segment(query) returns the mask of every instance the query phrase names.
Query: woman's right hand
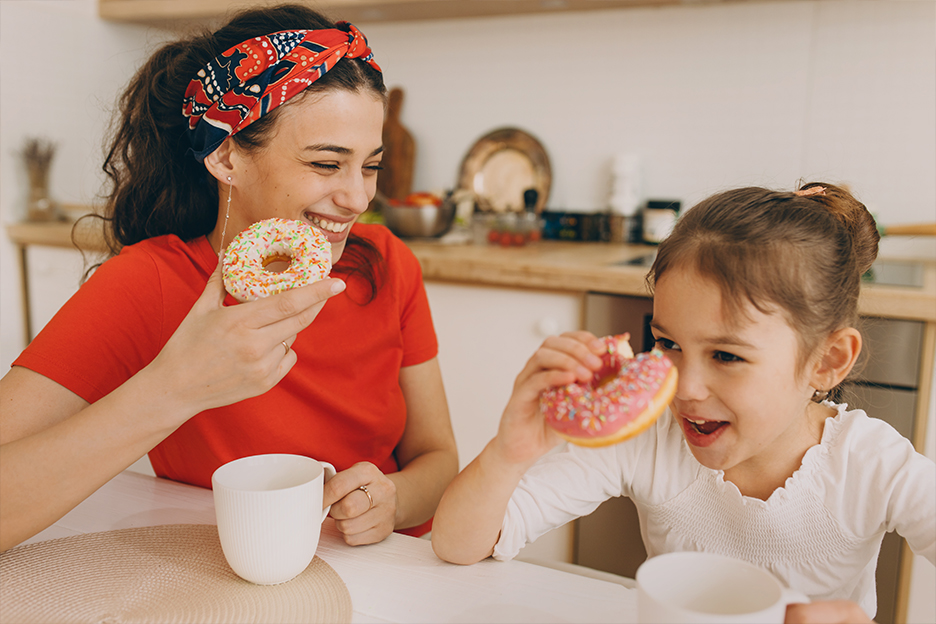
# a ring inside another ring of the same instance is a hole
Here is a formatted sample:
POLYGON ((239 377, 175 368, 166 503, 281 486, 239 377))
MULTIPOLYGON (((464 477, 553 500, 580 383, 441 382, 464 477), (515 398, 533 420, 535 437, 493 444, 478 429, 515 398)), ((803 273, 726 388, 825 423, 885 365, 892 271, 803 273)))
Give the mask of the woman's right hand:
POLYGON ((298 333, 312 323, 328 299, 344 290, 345 283, 338 279, 326 279, 304 287, 291 290, 260 300, 233 306, 224 306, 225 293, 219 265, 210 277, 204 290, 180 325, 151 364, 144 369, 147 375, 154 376, 162 388, 173 389, 169 402, 176 401, 181 413, 191 415, 205 410, 230 404, 265 393, 279 382, 297 362, 297 354, 285 346, 293 343, 298 333))
POLYGON ((526 364, 516 379, 513 391, 502 417, 492 449, 498 453, 503 461, 511 464, 530 465, 560 442, 561 438, 547 425, 540 412, 539 401, 541 393, 549 388, 576 382, 587 382, 601 366, 600 355, 607 349, 601 341, 588 331, 575 331, 547 338, 526 364))

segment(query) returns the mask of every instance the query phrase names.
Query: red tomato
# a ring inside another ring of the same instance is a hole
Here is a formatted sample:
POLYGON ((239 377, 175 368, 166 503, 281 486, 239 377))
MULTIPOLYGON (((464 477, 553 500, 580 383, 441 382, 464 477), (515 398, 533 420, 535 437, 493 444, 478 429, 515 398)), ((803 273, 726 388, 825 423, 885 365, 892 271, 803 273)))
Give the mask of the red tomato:
POLYGON ((510 246, 512 242, 513 238, 512 234, 509 232, 504 232, 500 234, 499 242, 503 246, 510 246))
POLYGON ((500 234, 497 230, 490 229, 487 235, 488 242, 494 243, 498 242, 500 238, 500 234))

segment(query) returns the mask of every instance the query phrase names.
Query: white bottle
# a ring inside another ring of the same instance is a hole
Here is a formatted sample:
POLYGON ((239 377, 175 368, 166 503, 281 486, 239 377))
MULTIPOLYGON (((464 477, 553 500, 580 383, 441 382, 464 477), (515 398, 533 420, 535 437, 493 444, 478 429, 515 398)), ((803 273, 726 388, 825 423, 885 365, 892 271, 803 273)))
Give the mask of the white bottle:
POLYGON ((615 156, 612 163, 612 185, 609 203, 612 214, 631 217, 637 214, 640 205, 642 192, 640 159, 638 155, 633 153, 623 153, 615 156))

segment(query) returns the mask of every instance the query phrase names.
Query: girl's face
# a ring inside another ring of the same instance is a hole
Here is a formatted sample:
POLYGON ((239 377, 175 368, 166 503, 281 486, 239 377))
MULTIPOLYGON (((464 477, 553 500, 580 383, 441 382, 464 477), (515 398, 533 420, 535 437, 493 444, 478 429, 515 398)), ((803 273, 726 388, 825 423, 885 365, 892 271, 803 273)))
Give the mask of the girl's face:
MULTIPOLYGON (((370 93, 333 90, 318 94, 312 94, 291 105, 284 106, 277 123, 274 135, 266 147, 249 153, 234 149, 231 154, 233 191, 225 245, 239 232, 260 220, 276 217, 303 221, 316 227, 326 235, 332 245, 333 264, 340 258, 352 225, 366 209, 376 192, 377 175, 382 155, 383 102, 370 93)), ((220 244, 220 227, 213 232, 215 246, 220 244)), ((222 220, 226 198, 221 195, 222 220)))
POLYGON ((652 328, 656 343, 677 366, 679 374, 678 386, 671 409, 695 458, 706 467, 724 471, 726 479, 735 483, 745 493, 744 484, 787 478, 797 468, 806 450, 821 438, 822 408, 810 401, 812 390, 808 377, 797 366, 797 335, 780 313, 763 314, 748 302, 746 311, 750 318, 734 322, 723 314, 721 289, 714 283, 691 269, 672 268, 662 276, 655 288, 652 328))

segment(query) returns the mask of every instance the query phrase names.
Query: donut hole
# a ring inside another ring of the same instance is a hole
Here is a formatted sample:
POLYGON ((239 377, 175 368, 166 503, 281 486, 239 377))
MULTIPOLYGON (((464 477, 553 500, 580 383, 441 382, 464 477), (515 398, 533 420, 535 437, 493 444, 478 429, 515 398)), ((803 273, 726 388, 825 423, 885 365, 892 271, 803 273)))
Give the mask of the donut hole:
POLYGON ((612 369, 608 370, 607 369, 597 372, 593 379, 593 388, 597 389, 602 387, 613 381, 618 375, 619 371, 612 369))
POLYGON ((292 259, 291 256, 285 254, 275 253, 264 258, 262 262, 262 266, 265 271, 273 273, 280 273, 284 272, 289 268, 292 259))

